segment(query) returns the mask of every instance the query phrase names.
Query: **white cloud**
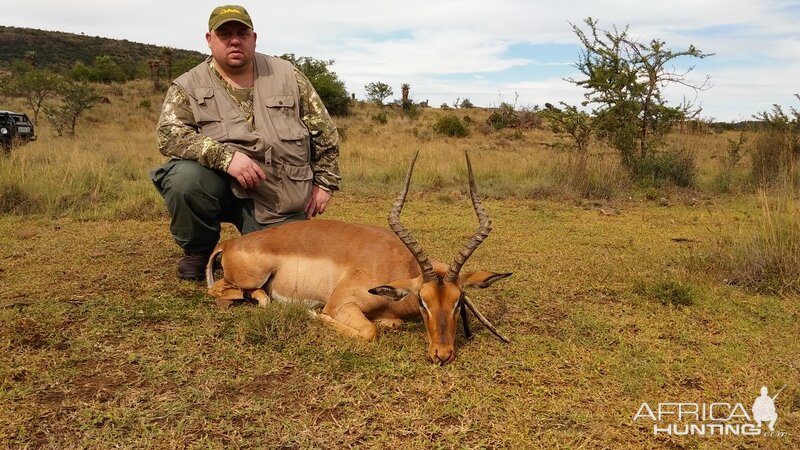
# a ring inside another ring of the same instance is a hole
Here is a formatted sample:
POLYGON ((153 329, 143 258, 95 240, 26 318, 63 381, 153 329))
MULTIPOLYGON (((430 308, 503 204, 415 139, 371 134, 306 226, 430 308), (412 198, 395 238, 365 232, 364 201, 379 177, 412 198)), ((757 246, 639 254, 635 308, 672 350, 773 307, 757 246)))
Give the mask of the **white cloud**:
MULTIPOLYGON (((507 50, 514 44, 559 43, 578 44, 569 23, 580 25, 588 15, 600 21, 601 27, 630 25, 630 34, 646 40, 658 37, 677 50, 692 44, 717 56, 697 62, 697 78, 710 71, 715 86, 699 96, 709 114, 723 120, 744 117, 799 90, 793 84, 800 74, 794 62, 800 60, 800 39, 796 31, 800 2, 776 0, 675 0, 670 2, 610 1, 539 2, 523 0, 478 1, 474 0, 346 1, 309 0, 296 6, 274 1, 244 2, 254 19, 260 51, 273 54, 289 53, 337 61, 333 68, 355 93, 363 97, 363 84, 383 80, 399 90, 399 83, 410 83, 419 97, 430 97, 431 104, 450 103, 457 97, 468 97, 476 104, 497 104, 499 100, 513 101, 517 92, 521 104, 560 100, 581 101, 581 92, 549 71, 531 70, 532 79, 504 83, 499 76, 504 70, 538 60, 537 54, 508 56, 507 50), (536 76, 539 72, 548 74, 546 80, 536 76), (463 74, 481 74, 477 79, 463 74)), ((190 1, 163 2, 144 0, 100 5, 94 1, 29 0, 24 8, 4 9, 3 24, 98 35, 207 52, 204 37, 209 12, 220 2, 190 1)), ((565 66, 564 77, 575 69, 565 66)), ((574 55, 565 55, 565 61, 574 61, 574 55)))

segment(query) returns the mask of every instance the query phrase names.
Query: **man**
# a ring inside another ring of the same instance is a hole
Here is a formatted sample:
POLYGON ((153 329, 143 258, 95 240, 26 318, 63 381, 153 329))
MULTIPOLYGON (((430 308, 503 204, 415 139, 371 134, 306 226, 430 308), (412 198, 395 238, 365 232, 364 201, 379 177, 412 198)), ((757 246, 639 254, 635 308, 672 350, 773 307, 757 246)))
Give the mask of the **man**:
POLYGON ((151 178, 164 199, 171 218, 170 230, 176 242, 185 252, 178 265, 178 277, 184 279, 202 279, 207 259, 220 237, 221 222, 231 222, 243 234, 295 220, 309 219, 324 212, 333 192, 338 190, 340 175, 338 165, 339 135, 320 98, 307 78, 289 62, 255 52, 256 37, 251 17, 242 6, 226 5, 215 8, 210 15, 206 39, 212 56, 173 81, 166 95, 157 129, 158 142, 161 153, 172 158, 169 162, 151 172, 151 178))

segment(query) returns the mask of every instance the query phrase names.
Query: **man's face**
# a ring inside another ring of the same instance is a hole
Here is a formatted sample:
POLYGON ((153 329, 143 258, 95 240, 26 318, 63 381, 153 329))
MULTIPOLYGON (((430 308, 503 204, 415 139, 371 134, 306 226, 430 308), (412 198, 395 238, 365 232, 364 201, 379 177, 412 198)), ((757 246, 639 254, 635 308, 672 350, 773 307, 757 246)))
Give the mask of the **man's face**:
POLYGON ((255 52, 256 38, 256 33, 241 22, 231 21, 224 24, 215 30, 207 32, 206 37, 212 56, 219 67, 223 70, 234 73, 242 71, 249 68, 255 52))

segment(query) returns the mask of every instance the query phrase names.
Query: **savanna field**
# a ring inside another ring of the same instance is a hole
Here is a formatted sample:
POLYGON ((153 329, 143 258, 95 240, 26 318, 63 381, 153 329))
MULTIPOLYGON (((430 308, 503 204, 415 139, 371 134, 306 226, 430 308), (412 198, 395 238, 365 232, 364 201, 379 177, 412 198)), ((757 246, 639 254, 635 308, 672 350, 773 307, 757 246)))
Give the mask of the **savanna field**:
MULTIPOLYGON (((493 220, 493 231, 464 267, 514 274, 490 288, 471 292, 472 300, 512 343, 503 344, 471 317, 472 340, 458 332, 458 358, 443 368, 425 360, 425 328, 419 321, 384 330, 371 344, 342 336, 292 305, 216 307, 200 282, 179 281, 174 274, 181 251, 172 241, 162 201, 148 179, 148 171, 165 160, 156 149, 154 128, 162 98, 141 81, 102 93, 110 100, 88 111, 73 138, 56 137, 43 117, 38 124, 39 139, 0 161, 0 448, 632 448, 799 448, 800 440, 800 213, 791 182, 760 186, 748 180, 754 148, 765 141, 754 132, 673 131, 664 147, 690 156, 695 168, 689 187, 630 180, 613 150, 593 141, 584 166, 545 125, 495 131, 484 125, 491 111, 482 109, 423 109, 412 119, 399 109, 375 106, 358 103, 349 117, 335 118, 344 136, 340 162, 344 183, 323 217, 383 227, 414 151, 421 151, 401 220, 431 257, 449 262, 478 225, 469 201, 464 151, 469 151, 484 207, 493 220), (718 423, 742 425, 763 385, 776 397, 776 432, 768 436, 654 434, 654 428, 676 422, 675 409, 716 404, 718 423), (437 134, 433 125, 447 113, 469 124, 470 136, 459 138, 437 134), (666 413, 658 423, 641 413, 644 402, 657 414, 660 403, 666 413), (744 155, 736 165, 728 164, 733 150, 744 155)), ((25 109, 11 98, 9 108, 25 109)))

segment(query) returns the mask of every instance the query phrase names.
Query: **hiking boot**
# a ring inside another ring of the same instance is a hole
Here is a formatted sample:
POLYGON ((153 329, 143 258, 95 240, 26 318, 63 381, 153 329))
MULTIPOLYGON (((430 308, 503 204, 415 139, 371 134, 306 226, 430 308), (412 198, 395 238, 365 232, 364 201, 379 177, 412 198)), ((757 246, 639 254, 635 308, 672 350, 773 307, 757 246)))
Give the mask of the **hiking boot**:
POLYGON ((187 253, 178 261, 178 278, 186 280, 205 280, 205 269, 210 255, 206 253, 198 254, 191 254, 187 253))

